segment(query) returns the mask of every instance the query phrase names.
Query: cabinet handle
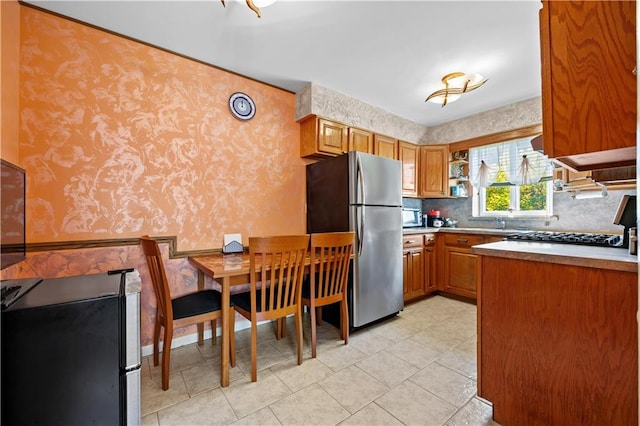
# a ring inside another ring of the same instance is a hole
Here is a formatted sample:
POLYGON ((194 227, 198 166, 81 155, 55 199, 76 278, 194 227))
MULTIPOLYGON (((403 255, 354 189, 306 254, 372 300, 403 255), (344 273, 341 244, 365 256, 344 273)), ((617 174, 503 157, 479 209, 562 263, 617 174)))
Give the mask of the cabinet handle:
POLYGON ((468 241, 468 239, 464 239, 458 238, 457 241, 459 243, 467 243, 468 241))
POLYGON ((406 239, 405 244, 411 244, 415 242, 415 240, 407 240, 406 239))

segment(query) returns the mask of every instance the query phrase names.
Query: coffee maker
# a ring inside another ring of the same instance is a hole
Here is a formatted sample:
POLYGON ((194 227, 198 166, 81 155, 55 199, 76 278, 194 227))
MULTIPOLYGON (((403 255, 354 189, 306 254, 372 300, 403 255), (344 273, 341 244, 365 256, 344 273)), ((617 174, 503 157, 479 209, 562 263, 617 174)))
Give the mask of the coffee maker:
POLYGON ((431 210, 427 212, 426 219, 426 226, 429 227, 442 227, 444 224, 444 218, 440 216, 440 211, 438 210, 431 210))

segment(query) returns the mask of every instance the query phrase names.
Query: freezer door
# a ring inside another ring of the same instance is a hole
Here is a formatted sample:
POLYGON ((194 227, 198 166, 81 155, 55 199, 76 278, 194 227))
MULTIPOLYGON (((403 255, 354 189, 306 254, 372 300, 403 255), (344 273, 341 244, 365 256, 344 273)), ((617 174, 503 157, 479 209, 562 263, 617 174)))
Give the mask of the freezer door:
POLYGON ((359 152, 353 151, 349 153, 349 177, 350 181, 349 190, 349 204, 357 205, 401 206, 402 202, 401 187, 402 189, 401 170, 401 162, 396 160, 386 158, 359 152))
POLYGON ((351 290, 352 302, 350 307, 352 311, 352 323, 353 327, 359 327, 381 318, 399 312, 403 307, 402 230, 402 220, 401 207, 357 206, 351 207, 353 224, 356 234, 356 246, 351 290))
POLYGON ((124 344, 121 348, 123 352, 121 357, 123 363, 122 368, 129 369, 139 366, 141 362, 140 327, 140 293, 132 293, 124 296, 124 315, 123 322, 125 327, 124 332, 124 344))
POLYGON ((130 426, 141 424, 141 370, 140 368, 126 372, 121 378, 122 381, 121 386, 123 388, 121 392, 122 403, 121 412, 125 418, 121 419, 121 424, 130 426))

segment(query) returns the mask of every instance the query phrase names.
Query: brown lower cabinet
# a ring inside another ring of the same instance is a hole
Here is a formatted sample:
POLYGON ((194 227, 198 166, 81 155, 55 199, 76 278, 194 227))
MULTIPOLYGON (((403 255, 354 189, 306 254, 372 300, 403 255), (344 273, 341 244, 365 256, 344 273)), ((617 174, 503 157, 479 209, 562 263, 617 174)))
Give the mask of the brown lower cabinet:
POLYGON ((436 291, 437 289, 436 273, 437 269, 436 244, 436 238, 435 234, 424 234, 425 266, 425 282, 424 284, 425 294, 429 294, 436 291))
POLYGON ((496 236, 481 234, 467 234, 443 232, 433 233, 403 235, 403 279, 404 301, 411 301, 438 291, 473 299, 476 299, 476 287, 478 260, 478 256, 472 253, 471 246, 503 240, 503 236, 496 236))
POLYGON ((478 256, 472 253, 471 246, 502 240, 500 236, 495 236, 476 234, 450 233, 444 233, 438 236, 440 242, 438 251, 441 255, 440 271, 438 277, 440 290, 448 293, 476 299, 478 256))
POLYGON ((636 318, 638 307, 638 273, 537 261, 480 255, 478 307, 478 395, 493 403, 493 420, 505 425, 638 425, 638 326, 636 318))
POLYGON ((407 301, 424 295, 424 271, 425 267, 424 256, 424 251, 422 235, 403 236, 403 290, 404 300, 407 301))
POLYGON ((426 295, 436 290, 435 279, 436 262, 435 251, 435 234, 415 234, 413 235, 404 235, 403 240, 403 280, 404 300, 409 301, 426 295))

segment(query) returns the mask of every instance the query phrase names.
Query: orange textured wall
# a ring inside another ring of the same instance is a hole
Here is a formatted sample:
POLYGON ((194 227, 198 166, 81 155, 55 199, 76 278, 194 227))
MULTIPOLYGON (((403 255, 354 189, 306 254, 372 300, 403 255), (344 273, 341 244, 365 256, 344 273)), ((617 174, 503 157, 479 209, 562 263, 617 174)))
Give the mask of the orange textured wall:
POLYGON ((304 163, 299 156, 299 126, 294 120, 295 95, 284 91, 86 26, 25 7, 22 23, 21 102, 21 162, 28 172, 28 241, 35 242, 127 237, 148 234, 177 235, 179 250, 221 247, 224 233, 241 232, 246 242, 249 235, 304 232, 304 163), (228 111, 228 97, 235 91, 247 92, 257 104, 257 114, 250 122, 239 122, 228 111))
MULTIPOLYGON (((133 237, 144 235, 177 235, 179 251, 222 247, 223 234, 241 232, 246 245, 249 236, 304 233, 305 162, 299 157, 299 126, 294 120, 295 95, 170 53, 21 5, 20 114, 20 163, 27 171, 27 237, 28 243, 133 237), (234 91, 247 92, 257 104, 257 114, 250 122, 240 122, 230 115, 226 101, 234 91)), ((26 261, 2 271, 2 278, 40 276, 44 278, 102 272, 130 265, 138 269, 143 277, 142 308, 142 345, 151 344, 155 300, 144 259, 138 246, 29 253, 26 261)), ((165 259, 169 281, 175 296, 196 289, 196 274, 185 259, 165 259)))
POLYGON ((19 103, 18 96, 20 37, 20 7, 17 0, 0 1, 0 126, 0 157, 15 164, 19 164, 18 143, 18 135, 19 121, 18 117, 19 103))

